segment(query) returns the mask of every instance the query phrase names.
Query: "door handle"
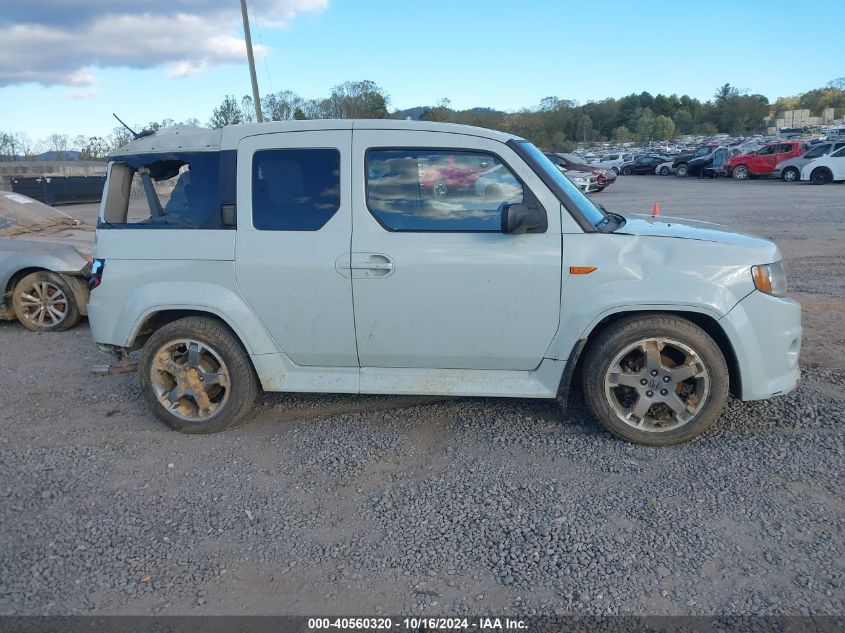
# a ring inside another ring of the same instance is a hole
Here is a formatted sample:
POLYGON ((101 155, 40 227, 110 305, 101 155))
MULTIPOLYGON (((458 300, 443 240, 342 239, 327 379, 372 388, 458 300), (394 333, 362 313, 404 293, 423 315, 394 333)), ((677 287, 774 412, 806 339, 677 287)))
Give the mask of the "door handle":
POLYGON ((350 266, 353 278, 364 278, 385 277, 391 275, 394 271, 394 261, 389 257, 382 254, 353 254, 350 266))

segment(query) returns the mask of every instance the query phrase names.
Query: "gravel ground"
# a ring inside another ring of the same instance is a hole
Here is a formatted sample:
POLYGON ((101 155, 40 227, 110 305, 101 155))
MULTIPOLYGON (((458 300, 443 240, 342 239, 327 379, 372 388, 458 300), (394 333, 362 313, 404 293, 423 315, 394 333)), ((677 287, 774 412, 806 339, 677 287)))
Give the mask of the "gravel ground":
MULTIPOLYGON (((845 614, 845 469, 845 375, 842 348, 832 344, 815 364, 805 365, 801 389, 788 396, 758 403, 731 402, 711 432, 688 444, 663 450, 634 446, 615 439, 595 425, 577 395, 564 421, 551 403, 540 401, 270 394, 261 397, 253 414, 239 427, 215 436, 184 436, 164 428, 146 411, 133 375, 92 379, 86 371, 103 358, 92 346, 87 324, 59 335, 31 334, 15 323, 0 325, 0 614, 273 614, 552 614, 845 614)), ((769 183, 705 182, 626 176, 597 198, 612 209, 647 210, 656 197, 666 215, 679 215, 683 195, 706 201, 697 217, 720 220, 748 230, 754 223, 774 233, 777 204, 792 214, 787 197, 802 187, 769 183), (741 218, 731 218, 711 194, 723 187, 754 199, 741 218)), ((842 253, 827 242, 842 239, 841 205, 838 222, 820 211, 779 238, 796 288, 812 299, 842 300, 842 253)), ((803 188, 811 197, 845 192, 841 186, 803 188)), ((824 336, 814 324, 810 336, 824 336)))

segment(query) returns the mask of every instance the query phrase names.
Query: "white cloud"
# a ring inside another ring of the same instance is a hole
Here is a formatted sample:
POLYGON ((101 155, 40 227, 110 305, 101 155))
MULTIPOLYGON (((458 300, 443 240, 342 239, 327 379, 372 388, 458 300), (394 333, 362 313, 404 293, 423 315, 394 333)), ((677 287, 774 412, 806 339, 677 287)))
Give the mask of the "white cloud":
MULTIPOLYGON (((78 0, 79 9, 70 22, 58 23, 55 15, 40 5, 47 0, 28 0, 25 7, 16 7, 10 18, 20 21, 11 25, 7 14, 0 23, 0 86, 31 82, 49 85, 88 86, 93 80, 91 68, 119 67, 146 68, 164 66, 173 77, 185 77, 198 74, 216 65, 238 62, 245 60, 245 46, 238 3, 231 0, 150 0, 140 5, 151 12, 140 14, 133 11, 139 4, 113 0, 110 13, 103 13, 101 4, 78 0)), ((256 16, 262 24, 276 28, 289 24, 298 14, 323 11, 329 0, 254 0, 256 16)), ((256 56, 267 55, 265 47, 255 46, 256 56)))

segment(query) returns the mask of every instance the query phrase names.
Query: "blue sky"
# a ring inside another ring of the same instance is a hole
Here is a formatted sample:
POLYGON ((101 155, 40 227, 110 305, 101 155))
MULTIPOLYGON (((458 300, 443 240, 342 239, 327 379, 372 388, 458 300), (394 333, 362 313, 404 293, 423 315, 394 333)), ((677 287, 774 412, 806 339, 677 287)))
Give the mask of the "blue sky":
MULTIPOLYGON (((771 98, 804 92, 845 74, 845 51, 840 38, 825 36, 825 24, 845 24, 845 1, 814 1, 811 21, 802 16, 796 26, 789 18, 798 11, 794 2, 745 2, 713 0, 704 3, 544 1, 406 0, 252 0, 258 20, 252 39, 268 51, 257 63, 261 93, 289 89, 308 99, 327 95, 332 86, 346 80, 372 79, 390 94, 392 109, 431 104, 446 96, 457 109, 480 105, 509 110, 535 106, 544 97, 553 95, 582 102, 643 91, 686 94, 707 100, 723 82, 771 98)), ((114 128, 113 111, 130 123, 196 117, 204 122, 226 93, 242 96, 250 91, 248 72, 237 40, 242 37, 238 0, 113 1, 108 4, 91 0, 32 0, 0 18, 0 130, 26 132, 34 142, 52 132, 101 136, 114 128), (44 14, 76 4, 79 10, 46 23, 44 14), (32 43, 34 28, 51 29, 49 38, 32 43), (140 5, 160 12, 158 20, 137 15, 140 5), (114 12, 107 21, 101 12, 105 4, 114 12)))

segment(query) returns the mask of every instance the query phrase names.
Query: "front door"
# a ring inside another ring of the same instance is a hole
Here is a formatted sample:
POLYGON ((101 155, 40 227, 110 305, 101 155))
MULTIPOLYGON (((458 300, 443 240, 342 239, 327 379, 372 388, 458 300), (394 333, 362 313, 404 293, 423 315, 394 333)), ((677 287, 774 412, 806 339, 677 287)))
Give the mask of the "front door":
POLYGON ((348 272, 351 232, 350 167, 352 130, 334 130, 265 134, 244 138, 238 147, 238 223, 236 249, 237 283, 244 297, 284 353, 296 364, 311 366, 354 367, 358 365, 354 329, 351 282, 348 272))
POLYGON ((558 328, 561 296, 561 226, 559 202, 510 148, 494 140, 444 133, 355 130, 353 145, 353 228, 351 270, 359 361, 362 367, 386 367, 532 370, 540 364, 558 328), (500 233, 500 204, 529 201, 532 187, 549 216, 547 232, 517 235, 500 233), (443 173, 454 163, 468 167, 459 182, 447 183, 446 191, 434 189, 429 183, 443 181, 443 173))

